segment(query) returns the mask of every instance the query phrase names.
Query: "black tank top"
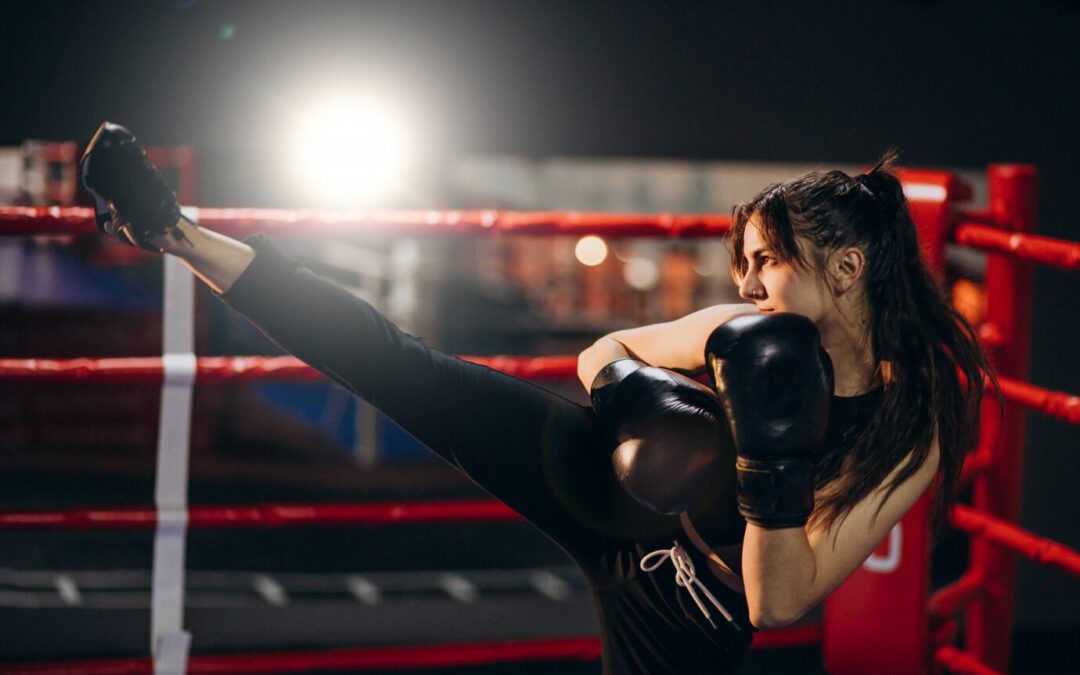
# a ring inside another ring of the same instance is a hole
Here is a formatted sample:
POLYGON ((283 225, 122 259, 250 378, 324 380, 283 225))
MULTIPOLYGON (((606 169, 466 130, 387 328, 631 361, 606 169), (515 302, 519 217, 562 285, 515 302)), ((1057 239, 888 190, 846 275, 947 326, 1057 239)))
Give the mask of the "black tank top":
POLYGON ((827 482, 837 476, 844 458, 851 450, 855 440, 871 421, 881 402, 883 395, 883 389, 875 389, 866 393, 851 397, 833 396, 831 400, 829 420, 825 439, 820 452, 816 474, 816 487, 820 488, 827 482))
MULTIPOLYGON (((819 453, 816 475, 816 487, 821 487, 828 479, 835 478, 844 457, 851 449, 853 442, 870 421, 880 404, 883 393, 880 388, 852 397, 832 396, 825 440, 819 453)), ((713 549, 736 574, 741 574, 741 542, 745 523, 738 513, 734 489, 722 496, 723 503, 713 502, 691 510, 689 516, 695 528, 705 541, 713 545, 713 549)))

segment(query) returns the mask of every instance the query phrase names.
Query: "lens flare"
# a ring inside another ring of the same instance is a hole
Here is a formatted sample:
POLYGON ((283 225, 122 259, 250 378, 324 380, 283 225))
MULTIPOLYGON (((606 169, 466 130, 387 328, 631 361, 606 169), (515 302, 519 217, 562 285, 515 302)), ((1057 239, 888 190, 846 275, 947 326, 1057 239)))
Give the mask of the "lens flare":
POLYGON ((299 168, 304 177, 323 199, 339 202, 365 202, 382 194, 399 179, 409 151, 408 137, 402 116, 387 103, 368 98, 338 98, 319 104, 302 117, 296 142, 299 168))

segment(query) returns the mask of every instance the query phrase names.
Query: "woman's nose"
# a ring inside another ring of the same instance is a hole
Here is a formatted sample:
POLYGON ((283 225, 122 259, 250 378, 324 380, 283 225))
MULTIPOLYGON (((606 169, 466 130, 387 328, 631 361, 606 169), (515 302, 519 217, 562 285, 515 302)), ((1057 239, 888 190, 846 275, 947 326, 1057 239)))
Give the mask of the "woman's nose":
POLYGON ((764 290, 755 272, 749 270, 743 277, 739 285, 739 296, 745 300, 759 300, 765 297, 764 290))

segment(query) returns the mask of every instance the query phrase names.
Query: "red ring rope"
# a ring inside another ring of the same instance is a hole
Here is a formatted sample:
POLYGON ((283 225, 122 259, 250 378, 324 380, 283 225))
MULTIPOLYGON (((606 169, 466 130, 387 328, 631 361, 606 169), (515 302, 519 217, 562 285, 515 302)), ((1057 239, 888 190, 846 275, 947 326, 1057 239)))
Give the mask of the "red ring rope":
POLYGON ((1080 396, 1046 389, 1024 382, 1005 377, 999 375, 998 380, 1004 398, 1009 401, 1017 403, 1051 417, 1074 424, 1080 424, 1080 396))
MULTIPOLYGON (((303 652, 279 652, 248 654, 192 655, 188 661, 188 673, 225 674, 272 672, 298 672, 314 670, 345 670, 410 669, 473 666, 511 662, 570 660, 591 661, 600 659, 600 643, 596 638, 584 637, 489 643, 475 643, 444 645, 416 645, 393 647, 343 649, 303 652)), ((150 658, 76 660, 47 663, 24 663, 0 664, 0 673, 22 673, 38 675, 104 675, 136 673, 150 675, 154 672, 150 658)))
POLYGON ((974 675, 1003 675, 1005 674, 984 665, 966 652, 951 646, 943 646, 935 650, 934 659, 953 672, 974 675))
POLYGON ((935 648, 944 645, 950 645, 955 642, 959 631, 959 625, 958 620, 951 618, 940 618, 932 625, 928 642, 931 648, 935 648))
MULTIPOLYGON (((502 502, 491 500, 471 500, 471 501, 347 504, 267 504, 220 507, 193 507, 189 509, 188 524, 190 529, 214 529, 248 527, 320 526, 346 525, 355 526, 371 526, 451 522, 514 522, 522 518, 502 502)), ((153 529, 157 524, 157 510, 152 508, 100 509, 73 509, 0 512, 0 530, 74 530, 153 529)))
MULTIPOLYGON (((131 357, 127 358, 28 359, 0 359, 0 379, 96 383, 156 384, 164 377, 161 357, 131 357)), ((201 383, 236 381, 258 381, 270 379, 298 382, 318 381, 324 378, 320 373, 294 357, 245 356, 241 357, 198 357, 196 371, 197 381, 201 383)), ((508 356, 461 356, 464 360, 483 365, 520 378, 537 380, 564 379, 576 373, 577 356, 524 357, 508 356)))
MULTIPOLYGON (((338 231, 342 232, 391 231, 395 234, 446 234, 451 235, 501 233, 542 235, 592 233, 615 237, 713 237, 725 234, 730 227, 731 216, 708 214, 633 214, 570 212, 526 212, 487 210, 455 211, 420 210, 412 211, 352 210, 224 209, 200 208, 198 218, 199 224, 225 234, 241 236, 263 230, 286 232, 338 231)), ((0 207, 0 235, 90 234, 96 231, 92 209, 76 207, 0 207)))
MULTIPOLYGON (((132 357, 128 358, 28 359, 0 359, 0 379, 98 383, 161 383, 162 363, 160 357, 132 357)), ((243 357, 198 357, 196 374, 198 382, 257 381, 269 378, 298 382, 319 381, 322 375, 294 357, 247 356, 243 357)), ((1075 424, 1080 424, 1080 397, 1064 392, 1058 392, 1000 376, 999 380, 1004 398, 1050 416, 1075 424)), ((535 357, 503 356, 488 357, 461 356, 465 360, 480 364, 519 378, 537 380, 563 379, 575 376, 577 359, 574 355, 535 357)))
POLYGON ((975 476, 991 469, 994 464, 994 456, 990 446, 993 441, 981 440, 978 448, 967 456, 962 468, 960 483, 966 486, 975 476))
MULTIPOLYGON (((456 211, 419 210, 415 211, 348 210, 220 209, 199 209, 199 223, 226 234, 241 235, 265 229, 288 231, 335 230, 349 232, 391 229, 397 234, 463 234, 496 232, 522 234, 567 234, 588 232, 615 237, 702 237, 723 235, 731 226, 731 216, 702 214, 627 214, 564 212, 525 212, 486 210, 456 211)), ((957 226, 953 237, 956 243, 992 252, 1012 254, 1021 258, 1071 270, 1080 269, 1080 243, 1029 234, 1023 234, 973 222, 962 222, 957 226)), ((38 235, 87 234, 96 232, 92 210, 84 207, 0 207, 0 235, 38 235)))
MULTIPOLYGON (((336 230, 350 232, 391 229, 398 234, 460 234, 496 232, 523 234, 566 234, 590 232, 610 236, 641 236, 701 237, 722 235, 730 228, 731 218, 725 215, 626 214, 564 212, 543 213, 487 210, 461 211, 388 211, 356 210, 346 211, 259 209, 199 209, 199 223, 226 234, 242 235, 265 229, 288 231, 336 230)), ((953 239, 956 243, 992 252, 1010 254, 1025 259, 1071 270, 1080 269, 1080 243, 1029 234, 1023 234, 973 222, 962 222, 956 228, 953 239)), ((88 234, 96 232, 92 209, 80 207, 0 207, 0 235, 41 235, 88 234)))
POLYGON ((1080 244, 1041 236, 1008 231, 993 227, 971 223, 960 223, 954 233, 954 239, 957 244, 964 245, 990 252, 1011 254, 1027 260, 1069 270, 1080 270, 1080 244))
MULTIPOLYGON (((392 669, 396 670, 479 665, 510 662, 529 662, 565 660, 594 661, 600 659, 600 641, 593 637, 573 637, 509 642, 344 649, 319 651, 216 655, 192 655, 188 662, 188 673, 225 673, 290 672, 343 669, 358 670, 392 669)), ((39 675, 152 675, 153 665, 149 658, 121 658, 117 659, 73 660, 54 662, 0 664, 0 673, 16 673, 39 675)), ((756 633, 751 648, 756 650, 819 644, 822 633, 821 625, 802 625, 789 628, 756 633)))
POLYGON ((1069 547, 1046 538, 1040 537, 1006 521, 987 515, 967 506, 958 505, 950 512, 950 522, 956 528, 973 535, 981 536, 995 543, 1008 548, 1042 564, 1053 565, 1080 577, 1080 553, 1069 547))
POLYGON ((942 588, 933 594, 929 602, 930 613, 937 617, 946 617, 960 610, 976 597, 985 591, 985 580, 979 570, 968 570, 957 581, 942 588))

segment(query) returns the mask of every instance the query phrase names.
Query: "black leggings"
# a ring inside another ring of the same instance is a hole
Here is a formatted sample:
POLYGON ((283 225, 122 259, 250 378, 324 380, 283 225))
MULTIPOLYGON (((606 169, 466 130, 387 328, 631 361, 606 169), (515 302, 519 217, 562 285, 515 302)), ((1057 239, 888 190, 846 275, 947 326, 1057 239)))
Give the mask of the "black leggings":
POLYGON ((438 455, 456 466, 485 490, 541 529, 587 571, 599 556, 627 542, 669 536, 678 521, 642 508, 617 486, 609 466, 610 445, 600 436, 593 411, 545 389, 430 348, 422 340, 404 333, 371 306, 337 285, 290 261, 261 234, 247 240, 258 251, 254 262, 222 298, 282 347, 369 402, 438 455))

